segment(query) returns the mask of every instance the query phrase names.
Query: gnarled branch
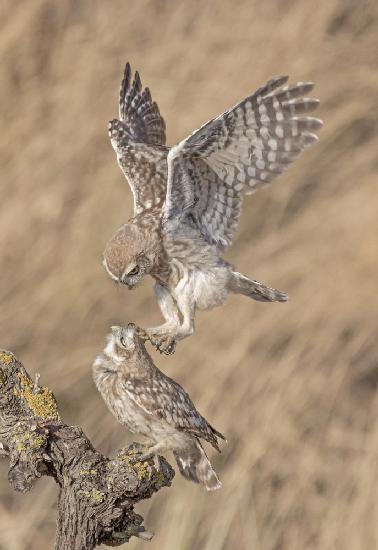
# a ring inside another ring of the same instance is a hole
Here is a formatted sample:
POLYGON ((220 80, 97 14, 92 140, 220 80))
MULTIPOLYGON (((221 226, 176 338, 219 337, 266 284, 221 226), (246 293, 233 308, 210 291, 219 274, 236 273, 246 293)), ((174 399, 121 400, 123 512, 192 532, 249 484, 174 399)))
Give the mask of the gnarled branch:
POLYGON ((43 475, 52 476, 60 487, 55 550, 91 550, 100 544, 117 546, 129 541, 132 535, 149 540, 153 535, 146 532, 142 524, 143 518, 134 512, 134 504, 143 499, 148 499, 161 488, 170 485, 175 473, 164 458, 159 457, 159 469, 155 467, 153 460, 141 462, 136 461, 138 452, 135 444, 120 452, 113 458, 106 457, 97 451, 79 427, 66 425, 61 421, 55 397, 49 388, 39 385, 38 376, 34 382, 21 363, 9 352, 0 350, 0 456, 9 456, 10 463, 8 479, 14 489, 21 492, 29 491, 37 479, 43 475))

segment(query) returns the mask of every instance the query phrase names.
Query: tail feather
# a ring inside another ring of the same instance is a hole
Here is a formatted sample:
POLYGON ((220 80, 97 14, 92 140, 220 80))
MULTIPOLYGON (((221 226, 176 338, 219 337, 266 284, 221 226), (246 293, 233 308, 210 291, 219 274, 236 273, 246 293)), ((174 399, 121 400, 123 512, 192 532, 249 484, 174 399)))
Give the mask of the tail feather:
POLYGON ((233 272, 229 285, 230 290, 235 293, 245 295, 257 301, 268 302, 272 302, 276 301, 280 302, 284 302, 288 301, 288 295, 282 291, 269 287, 262 283, 255 280, 252 280, 237 272, 233 272))
POLYGON ((174 455, 181 474, 188 480, 189 480, 202 485, 209 491, 216 490, 221 487, 221 483, 212 467, 200 442, 197 439, 193 441, 192 445, 183 450, 175 450, 174 455))

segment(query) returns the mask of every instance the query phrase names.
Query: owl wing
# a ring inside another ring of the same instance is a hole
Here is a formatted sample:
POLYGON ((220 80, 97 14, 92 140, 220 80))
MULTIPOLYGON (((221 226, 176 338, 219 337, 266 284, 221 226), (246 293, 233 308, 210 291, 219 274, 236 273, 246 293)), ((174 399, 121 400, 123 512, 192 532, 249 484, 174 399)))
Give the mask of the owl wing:
POLYGON ((301 115, 316 108, 320 101, 305 96, 314 86, 309 82, 299 82, 291 86, 285 85, 289 77, 284 76, 272 79, 254 93, 218 117, 210 121, 171 150, 168 155, 168 177, 166 202, 163 208, 166 231, 173 228, 187 215, 210 243, 225 246, 230 244, 239 220, 243 197, 270 183, 282 173, 304 150, 318 140, 314 132, 322 126, 322 122, 317 118, 301 115))
POLYGON ((189 396, 182 387, 170 378, 165 376, 153 376, 149 378, 147 384, 145 378, 139 379, 125 380, 123 384, 129 398, 133 400, 145 413, 163 420, 178 430, 187 432, 197 437, 202 438, 210 443, 218 450, 217 436, 225 440, 223 435, 218 432, 199 414, 189 396))
POLYGON ((108 129, 110 138, 117 155, 119 165, 129 183, 134 196, 134 209, 135 215, 158 204, 162 205, 166 195, 167 167, 167 160, 168 149, 165 145, 165 124, 157 105, 152 99, 148 88, 143 89, 138 72, 136 72, 133 79, 129 62, 125 68, 120 90, 119 107, 119 120, 115 119, 110 122, 108 129))

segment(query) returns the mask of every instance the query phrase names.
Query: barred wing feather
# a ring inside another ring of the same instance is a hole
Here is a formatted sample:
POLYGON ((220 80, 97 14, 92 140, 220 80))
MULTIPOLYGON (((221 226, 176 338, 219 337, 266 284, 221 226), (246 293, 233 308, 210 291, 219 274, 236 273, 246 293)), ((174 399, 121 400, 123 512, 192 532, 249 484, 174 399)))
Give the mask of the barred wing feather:
POLYGON ((165 146, 165 124, 157 105, 152 99, 148 87, 143 90, 138 71, 132 79, 131 67, 127 62, 120 90, 119 107, 119 118, 111 121, 108 128, 110 140, 117 155, 118 163, 128 181, 134 196, 134 213, 138 214, 156 205, 162 206, 166 195, 167 165, 166 160, 169 148, 165 146))
POLYGON ((289 167, 298 156, 318 139, 315 133, 322 125, 320 119, 302 115, 313 110, 318 106, 319 100, 304 96, 314 87, 311 82, 299 82, 291 86, 286 85, 288 77, 284 76, 272 79, 254 93, 218 117, 210 121, 170 151, 168 155, 168 173, 167 196, 164 208, 165 224, 175 223, 185 215, 189 215, 209 242, 223 246, 230 245, 240 217, 243 195, 248 194, 270 183, 289 167))

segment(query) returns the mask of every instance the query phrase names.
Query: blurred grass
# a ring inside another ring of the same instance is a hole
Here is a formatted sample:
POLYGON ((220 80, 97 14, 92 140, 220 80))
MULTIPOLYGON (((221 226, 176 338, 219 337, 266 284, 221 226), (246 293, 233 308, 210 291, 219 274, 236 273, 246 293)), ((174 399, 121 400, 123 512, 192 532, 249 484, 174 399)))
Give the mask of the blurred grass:
MULTIPOLYGON (((1 266, 0 323, 1 346, 13 350, 31 371, 41 372, 43 382, 54 388, 68 422, 81 424, 94 443, 107 453, 131 439, 106 410, 92 383, 90 366, 111 324, 131 320, 147 326, 160 320, 150 284, 132 294, 116 288, 101 268, 101 252, 114 229, 131 215, 131 196, 107 139, 107 121, 116 114, 119 82, 125 60, 138 69, 164 114, 171 144, 249 93, 273 75, 288 73, 295 80, 314 79, 325 125, 318 145, 304 155, 277 185, 246 200, 239 236, 227 256, 240 270, 290 293, 288 305, 265 305, 234 296, 220 311, 198 314, 196 335, 182 343, 173 358, 155 357, 158 365, 184 385, 207 418, 230 440, 220 457, 212 456, 224 486, 217 494, 207 494, 176 476, 173 488, 137 508, 145 515, 147 528, 157 531, 150 550, 253 550, 374 549, 378 548, 377 471, 378 444, 377 277, 378 268, 377 217, 378 118, 377 3, 334 0, 316 3, 301 1, 196 1, 140 0, 4 2, 0 4, 1 101, 3 126, 0 155, 3 170, 0 227, 1 266)), ((0 550, 48 549, 53 545, 56 491, 50 480, 41 480, 30 495, 13 494, 6 483, 6 463, 0 464, 0 550)), ((145 544, 134 540, 128 548, 138 550, 145 544)))

